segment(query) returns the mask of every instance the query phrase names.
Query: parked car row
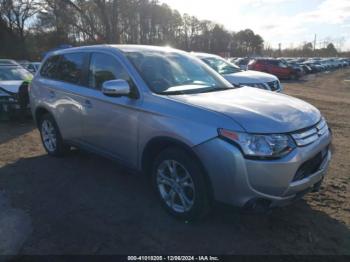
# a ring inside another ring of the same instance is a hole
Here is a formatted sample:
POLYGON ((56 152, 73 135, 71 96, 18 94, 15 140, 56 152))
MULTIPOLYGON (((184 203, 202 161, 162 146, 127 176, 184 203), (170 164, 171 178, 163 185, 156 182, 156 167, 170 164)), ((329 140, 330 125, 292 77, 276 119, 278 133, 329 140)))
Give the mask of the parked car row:
MULTIPOLYGON (((148 175, 160 202, 169 213, 184 220, 199 218, 207 214, 213 204, 217 201, 251 210, 264 210, 289 204, 309 192, 319 190, 331 159, 330 145, 332 136, 325 119, 318 109, 303 101, 283 94, 246 86, 259 77, 259 82, 268 83, 276 78, 261 73, 245 72, 218 57, 206 54, 193 54, 170 48, 128 45, 100 45, 54 51, 47 55, 40 70, 33 79, 29 93, 32 113, 40 132, 43 145, 50 156, 62 156, 73 146, 94 152, 115 159, 134 170, 148 175)), ((137 193, 130 188, 131 193, 137 193)))
POLYGON ((350 64, 350 59, 346 58, 270 58, 258 57, 256 58, 232 58, 228 59, 228 61, 238 66, 242 69, 247 70, 252 70, 264 72, 272 74, 276 76, 280 79, 297 79, 307 74, 317 73, 332 70, 348 67, 350 64))

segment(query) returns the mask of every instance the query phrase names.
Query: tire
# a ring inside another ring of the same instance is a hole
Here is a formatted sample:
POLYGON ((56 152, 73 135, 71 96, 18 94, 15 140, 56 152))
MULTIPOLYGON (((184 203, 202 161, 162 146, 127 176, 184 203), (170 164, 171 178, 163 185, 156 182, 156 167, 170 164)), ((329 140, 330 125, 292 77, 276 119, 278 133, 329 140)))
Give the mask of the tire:
POLYGON ((66 145, 63 140, 61 134, 57 125, 53 117, 49 114, 44 114, 46 115, 41 116, 39 120, 39 129, 43 145, 47 153, 52 156, 59 157, 63 156, 68 150, 69 152, 69 146, 66 145))
POLYGON ((201 166, 197 160, 184 150, 174 147, 163 150, 155 160, 152 170, 152 184, 164 208, 175 217, 182 220, 188 220, 193 221, 203 217, 210 211, 210 200, 208 187, 201 166), (169 167, 176 170, 177 175, 171 174, 169 167))

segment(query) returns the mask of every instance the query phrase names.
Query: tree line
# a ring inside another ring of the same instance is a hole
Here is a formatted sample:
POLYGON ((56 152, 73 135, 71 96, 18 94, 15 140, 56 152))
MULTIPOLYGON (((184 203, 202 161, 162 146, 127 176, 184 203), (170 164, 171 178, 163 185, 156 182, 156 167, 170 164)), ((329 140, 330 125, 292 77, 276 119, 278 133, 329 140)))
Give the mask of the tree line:
POLYGON ((199 51, 231 56, 255 56, 268 54, 269 49, 264 47, 264 39, 250 29, 234 32, 227 30, 224 26, 208 20, 200 20, 194 16, 182 14, 157 0, 0 0, 0 56, 21 59, 40 59, 43 53, 64 44, 76 46, 94 44, 130 44, 167 45, 189 51, 199 51))
POLYGON ((243 56, 262 53, 264 39, 249 29, 238 32, 231 32, 221 25, 207 20, 200 20, 194 16, 186 14, 182 15, 165 4, 161 4, 156 0, 12 0, 0 0, 0 55, 18 58, 30 58, 37 56, 46 51, 63 44, 76 45, 99 44, 103 43, 114 44, 130 44, 167 45, 189 51, 198 51, 216 53, 226 53, 237 56, 243 56))

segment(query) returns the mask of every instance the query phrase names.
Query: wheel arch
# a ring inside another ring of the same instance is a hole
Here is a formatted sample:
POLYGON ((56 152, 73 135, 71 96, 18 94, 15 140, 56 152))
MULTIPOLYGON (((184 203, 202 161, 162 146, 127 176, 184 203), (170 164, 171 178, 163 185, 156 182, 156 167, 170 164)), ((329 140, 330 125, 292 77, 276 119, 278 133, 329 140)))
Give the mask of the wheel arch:
POLYGON ((48 109, 42 106, 40 106, 35 109, 35 115, 34 113, 35 119, 35 123, 36 121, 37 126, 39 126, 39 122, 41 117, 46 114, 48 114, 52 115, 48 109))
POLYGON ((168 148, 173 147, 179 148, 185 151, 191 155, 199 164, 204 176, 208 189, 209 194, 211 199, 213 198, 213 189, 212 184, 210 178, 207 173, 205 168, 200 159, 191 146, 190 146, 184 142, 174 138, 162 136, 163 137, 156 137, 151 139, 146 145, 143 150, 141 157, 141 167, 143 174, 150 175, 155 158, 157 157, 159 153, 168 148))

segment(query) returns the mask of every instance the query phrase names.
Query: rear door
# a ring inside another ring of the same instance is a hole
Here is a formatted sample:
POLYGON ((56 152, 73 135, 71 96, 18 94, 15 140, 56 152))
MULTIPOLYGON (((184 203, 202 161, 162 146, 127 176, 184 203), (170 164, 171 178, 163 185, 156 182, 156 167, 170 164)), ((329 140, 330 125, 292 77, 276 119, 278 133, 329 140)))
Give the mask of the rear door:
POLYGON ((68 53, 52 57, 48 59, 40 73, 42 77, 39 82, 42 94, 49 106, 60 129, 62 135, 65 140, 77 141, 81 140, 82 132, 82 109, 83 95, 86 88, 87 79, 86 74, 86 68, 88 64, 88 53, 82 52, 75 53, 68 53))

